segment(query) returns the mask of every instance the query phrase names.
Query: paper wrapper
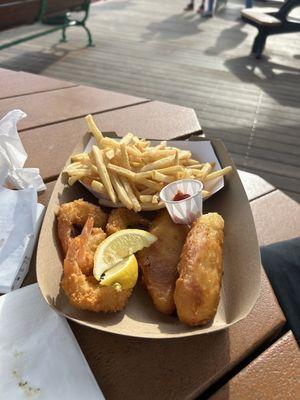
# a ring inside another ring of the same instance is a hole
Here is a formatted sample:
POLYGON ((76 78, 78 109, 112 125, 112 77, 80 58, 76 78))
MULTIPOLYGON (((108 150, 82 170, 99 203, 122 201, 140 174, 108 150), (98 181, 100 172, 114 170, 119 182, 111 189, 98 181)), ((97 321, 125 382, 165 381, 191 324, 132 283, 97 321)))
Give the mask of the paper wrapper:
MULTIPOLYGON (((74 321, 92 328, 113 333, 130 336, 159 339, 181 337, 203 334, 224 329, 246 317, 254 306, 260 291, 261 268, 259 250, 255 227, 249 203, 245 192, 235 167, 220 139, 211 141, 221 166, 233 166, 233 173, 225 178, 225 187, 204 203, 204 212, 219 212, 225 220, 224 259, 224 273, 222 283, 221 298, 217 313, 213 321, 206 326, 191 328, 183 324, 174 316, 165 316, 156 311, 147 293, 140 284, 136 286, 125 310, 114 314, 95 313, 76 309, 70 305, 66 296, 60 287, 60 283, 63 272, 63 258, 59 241, 57 235, 57 227, 55 212, 60 204, 81 198, 97 203, 96 199, 85 189, 79 184, 68 188, 66 178, 60 174, 50 200, 40 236, 37 255, 37 278, 42 293, 49 305, 61 314, 74 321)), ((196 142, 170 142, 170 145, 192 150, 193 158, 197 159, 203 145, 207 145, 207 140, 199 138, 196 142)), ((73 153, 82 152, 89 137, 85 137, 84 141, 77 146, 73 153)))

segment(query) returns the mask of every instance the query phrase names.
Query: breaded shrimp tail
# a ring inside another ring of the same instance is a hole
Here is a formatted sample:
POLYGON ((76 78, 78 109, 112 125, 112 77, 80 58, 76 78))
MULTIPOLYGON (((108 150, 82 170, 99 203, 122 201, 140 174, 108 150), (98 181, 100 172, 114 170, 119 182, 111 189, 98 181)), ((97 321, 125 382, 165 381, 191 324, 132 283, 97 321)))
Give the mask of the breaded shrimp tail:
POLYGON ((181 321, 191 326, 202 325, 208 322, 215 316, 219 302, 220 296, 222 272, 222 252, 224 221, 222 217, 216 213, 210 213, 200 217, 195 221, 182 250, 180 261, 178 265, 179 278, 176 282, 174 297, 178 316, 181 321))

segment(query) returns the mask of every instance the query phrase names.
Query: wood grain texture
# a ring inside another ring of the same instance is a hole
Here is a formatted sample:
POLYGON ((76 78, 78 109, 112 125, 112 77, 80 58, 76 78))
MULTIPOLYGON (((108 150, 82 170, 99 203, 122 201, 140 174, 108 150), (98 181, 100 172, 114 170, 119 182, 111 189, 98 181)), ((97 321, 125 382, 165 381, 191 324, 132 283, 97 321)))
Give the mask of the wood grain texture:
POLYGON ((258 176, 258 175, 250 173, 245 171, 239 170, 238 172, 243 185, 247 195, 249 201, 251 201, 268 193, 274 190, 275 190, 275 188, 265 180, 258 176))
POLYGON ((290 400, 298 399, 300 396, 300 381, 299 377, 300 365, 299 349, 291 330, 269 348, 252 362, 222 388, 214 395, 209 398, 212 400, 254 400, 258 399, 263 400, 279 400, 283 399, 290 400))
POLYGON ((101 112, 131 105, 147 101, 144 99, 105 90, 81 86, 40 93, 38 93, 0 100, 0 116, 11 110, 18 108, 24 111, 29 116, 20 122, 18 130, 22 130, 66 120, 78 117, 82 117, 89 113, 101 112))
POLYGON ((0 70, 0 99, 30 94, 31 93, 43 92, 75 86, 77 85, 73 83, 51 78, 36 75, 24 72, 20 72, 14 73, 14 76, 8 78, 6 74, 2 75, 0 70))
POLYGON ((257 231, 258 238, 260 245, 267 245, 276 242, 289 239, 300 236, 300 205, 280 191, 276 190, 266 195, 251 202, 251 207, 257 231))

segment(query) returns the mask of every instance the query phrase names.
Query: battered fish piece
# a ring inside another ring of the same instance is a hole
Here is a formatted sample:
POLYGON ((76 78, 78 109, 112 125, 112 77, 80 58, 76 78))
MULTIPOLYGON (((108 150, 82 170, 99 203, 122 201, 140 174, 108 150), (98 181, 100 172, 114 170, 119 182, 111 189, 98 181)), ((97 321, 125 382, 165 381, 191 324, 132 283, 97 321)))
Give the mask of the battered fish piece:
POLYGON ((188 227, 184 225, 180 225, 173 223, 167 211, 165 209, 159 213, 151 224, 149 232, 156 236, 158 240, 148 248, 145 248, 137 254, 139 264, 142 270, 142 279, 157 310, 164 314, 172 314, 175 310, 174 296, 175 283, 178 276, 177 266, 185 239, 188 231, 188 227))
POLYGON ((209 213, 198 218, 194 223, 184 245, 178 266, 178 271, 180 276, 176 282, 176 286, 174 296, 178 317, 184 323, 191 326, 204 325, 215 316, 219 302, 220 296, 222 272, 222 252, 224 221, 222 217, 216 213, 209 213))

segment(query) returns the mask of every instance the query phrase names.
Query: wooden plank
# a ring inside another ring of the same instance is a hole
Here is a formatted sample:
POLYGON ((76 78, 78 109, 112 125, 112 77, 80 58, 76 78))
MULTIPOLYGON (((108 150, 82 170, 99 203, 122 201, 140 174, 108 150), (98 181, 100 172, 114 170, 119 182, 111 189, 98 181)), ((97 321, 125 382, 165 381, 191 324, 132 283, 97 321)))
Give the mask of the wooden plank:
POLYGON ((243 185, 247 195, 249 201, 251 201, 268 193, 276 189, 273 186, 265 180, 260 177, 260 176, 246 172, 246 171, 239 170, 238 172, 243 185))
POLYGON ((23 130, 35 127, 49 124, 83 116, 90 113, 94 113, 106 111, 147 101, 145 99, 104 90, 97 89, 84 86, 78 86, 49 92, 32 94, 19 97, 0 100, 0 116, 13 109, 20 108, 29 116, 20 122, 19 126, 19 130, 23 130))
MULTIPOLYGON (((3 68, 0 68, 0 78, 1 80, 4 76, 7 77, 8 75, 13 76, 11 75, 15 75, 18 73, 15 71, 3 68)), ((2 86, 1 89, 2 91, 2 86)))
POLYGON ((74 83, 55 79, 24 72, 17 72, 8 77, 5 73, 3 76, 0 72, 0 99, 30 94, 33 93, 43 92, 53 90, 77 86, 74 83))
MULTIPOLYGON (((131 131, 138 135, 155 139, 169 139, 176 136, 182 136, 200 129, 199 123, 193 110, 178 106, 157 102, 148 102, 148 103, 137 105, 114 111, 94 115, 95 120, 103 132, 116 131, 118 134, 123 135, 131 131)), ((26 166, 35 166, 40 168, 43 178, 48 179, 55 177, 59 174, 69 156, 80 139, 87 131, 87 126, 83 118, 21 132, 21 138, 28 155, 26 166)))
POLYGON ((268 26, 278 26, 282 25, 282 22, 274 16, 266 14, 268 12, 275 12, 279 10, 275 8, 264 8, 260 10, 260 8, 255 8, 253 9, 243 9, 241 12, 242 16, 250 20, 255 22, 259 25, 268 26))
POLYGON ((278 190, 277 190, 253 201, 251 204, 252 211, 256 226, 258 238, 261 245, 265 245, 284 240, 290 239, 294 237, 300 236, 300 205, 278 190))
POLYGON ((249 400, 264 399, 296 399, 300 397, 300 382, 299 377, 300 365, 299 348, 291 331, 289 331, 237 375, 232 379, 214 395, 209 398, 212 400, 236 400, 245 399, 249 400))

